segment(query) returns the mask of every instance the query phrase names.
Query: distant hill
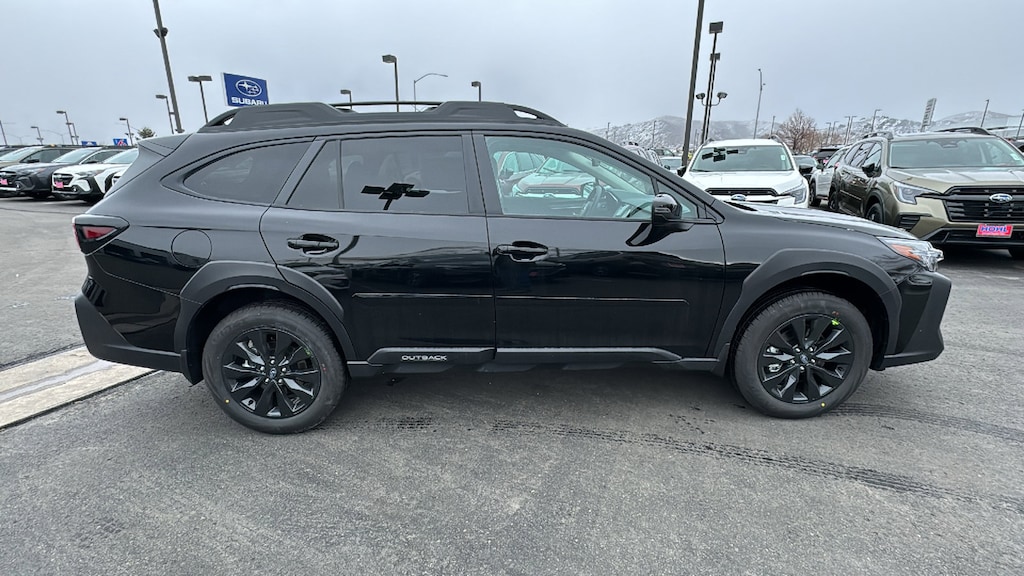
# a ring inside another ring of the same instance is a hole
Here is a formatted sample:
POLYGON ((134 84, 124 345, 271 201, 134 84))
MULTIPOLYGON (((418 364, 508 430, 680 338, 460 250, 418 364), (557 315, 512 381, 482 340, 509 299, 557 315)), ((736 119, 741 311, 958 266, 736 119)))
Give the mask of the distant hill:
MULTIPOLYGON (((619 144, 633 142, 648 147, 681 148, 684 140, 685 120, 681 117, 668 115, 646 121, 609 127, 588 130, 619 144)), ((712 120, 710 130, 711 138, 718 139, 749 138, 753 137, 753 121, 712 120)), ((985 117, 985 124, 988 129, 1006 136, 1014 136, 1020 116, 989 111, 985 117)), ((969 111, 948 116, 934 121, 930 129, 939 129, 964 126, 977 126, 981 124, 982 111, 969 111)), ((875 130, 887 130, 897 134, 916 132, 920 130, 920 120, 898 119, 880 115, 875 118, 875 130)), ((871 127, 871 117, 854 117, 849 133, 851 141, 869 132, 871 127)), ((847 136, 846 120, 834 128, 829 142, 841 144, 847 136)), ((766 136, 771 126, 771 117, 766 120, 759 121, 759 135, 766 136)), ((691 139, 699 139, 700 121, 693 123, 691 139)), ((828 130, 827 124, 818 123, 821 130, 828 130)))

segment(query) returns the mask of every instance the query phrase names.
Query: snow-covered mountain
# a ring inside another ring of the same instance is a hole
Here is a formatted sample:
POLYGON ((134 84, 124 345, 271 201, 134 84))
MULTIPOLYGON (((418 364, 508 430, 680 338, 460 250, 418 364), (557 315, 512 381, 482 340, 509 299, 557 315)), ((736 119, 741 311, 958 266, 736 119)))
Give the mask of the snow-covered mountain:
MULTIPOLYGON (((588 131, 621 144, 632 142, 648 147, 669 148, 681 148, 683 143, 685 122, 684 118, 676 116, 661 116, 647 121, 593 129, 588 131)), ((753 121, 712 120, 710 130, 712 139, 752 138, 753 134, 753 121)), ((901 119, 880 115, 875 118, 874 127, 875 131, 889 131, 898 134, 918 132, 921 127, 920 120, 901 119)), ((1020 116, 988 111, 985 115, 985 127, 1001 135, 1014 136, 1020 116)), ((981 124, 983 111, 970 111, 947 116, 933 121, 930 130, 964 126, 977 126, 981 124)), ((847 119, 843 118, 830 125, 819 121, 818 129, 829 134, 828 142, 842 144, 847 138, 847 119)), ((871 117, 854 117, 849 130, 849 141, 854 140, 871 131, 871 117)), ((765 137, 771 128, 771 117, 759 120, 759 135, 765 137)), ((690 140, 699 140, 700 121, 694 121, 690 140)), ((776 118, 776 125, 786 119, 776 118)))

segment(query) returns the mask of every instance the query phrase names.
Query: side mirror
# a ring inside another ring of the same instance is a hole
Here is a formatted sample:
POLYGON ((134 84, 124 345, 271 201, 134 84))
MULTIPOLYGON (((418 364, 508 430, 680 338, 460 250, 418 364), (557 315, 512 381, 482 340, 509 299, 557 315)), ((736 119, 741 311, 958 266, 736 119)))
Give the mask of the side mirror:
POLYGON ((656 194, 652 202, 652 218, 654 224, 678 221, 682 219, 682 207, 673 196, 666 194, 656 194))
POLYGON ((815 167, 811 166, 800 166, 799 169, 799 173, 803 175, 808 175, 812 173, 815 167))
POLYGON ((34 159, 27 159, 23 161, 23 163, 28 164, 34 163, 38 163, 41 161, 37 158, 32 158, 34 159))
POLYGON ((869 177, 873 177, 877 176, 878 168, 876 164, 872 163, 867 165, 862 166, 863 172, 869 177))
POLYGON ((504 180, 508 180, 513 174, 513 173, 510 169, 506 168, 500 171, 498 175, 499 179, 504 180))
POLYGON ((685 174, 686 168, 686 164, 683 164, 681 167, 676 170, 676 172, 678 176, 682 176, 685 174))

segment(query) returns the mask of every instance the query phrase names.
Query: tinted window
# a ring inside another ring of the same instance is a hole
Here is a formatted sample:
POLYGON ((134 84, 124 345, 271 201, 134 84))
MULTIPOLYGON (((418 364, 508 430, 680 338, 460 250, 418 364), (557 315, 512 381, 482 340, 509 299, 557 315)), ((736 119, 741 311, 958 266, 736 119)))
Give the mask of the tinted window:
POLYGON ((331 141, 326 143, 304 175, 287 203, 290 207, 315 210, 339 210, 341 206, 341 192, 339 172, 339 156, 340 146, 338 141, 331 141))
MULTIPOLYGON (((570 143, 532 138, 500 137, 486 137, 488 154, 505 153, 528 153, 544 159, 539 169, 527 175, 511 185, 502 181, 502 174, 493 174, 503 213, 507 215, 583 218, 649 220, 651 216, 650 207, 655 192, 652 179, 641 171, 600 152, 570 143)), ((695 211, 692 206, 682 201, 684 214, 695 211)))
POLYGON ((853 150, 847 156, 845 162, 850 165, 855 167, 859 166, 866 156, 871 146, 871 142, 867 142, 860 145, 853 150))
POLYGON ((198 194, 216 199, 269 205, 275 198, 297 162, 308 147, 308 143, 293 143, 245 150, 229 155, 203 167, 186 178, 183 185, 198 194))
POLYGON ((872 165, 878 166, 880 164, 881 154, 881 145, 875 144, 871 148, 862 164, 865 166, 872 165))
POLYGON ((38 158, 40 162, 45 163, 50 162, 67 152, 67 149, 61 149, 47 148, 49 149, 42 150, 30 157, 34 159, 38 158))
POLYGON ((460 136, 425 136, 416 137, 343 140, 341 147, 343 209, 357 211, 385 211, 401 213, 440 214, 468 214, 468 198, 462 140, 460 136))

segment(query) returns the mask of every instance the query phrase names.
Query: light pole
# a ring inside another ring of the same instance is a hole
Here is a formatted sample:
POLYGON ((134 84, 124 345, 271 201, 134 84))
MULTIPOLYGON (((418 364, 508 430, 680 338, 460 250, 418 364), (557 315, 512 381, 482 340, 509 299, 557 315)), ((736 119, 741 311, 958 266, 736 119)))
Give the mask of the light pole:
POLYGON ((989 105, 989 99, 985 99, 985 106, 981 120, 980 127, 983 128, 987 114, 987 112, 989 105))
POLYGON ((6 133, 4 129, 2 121, 0 121, 0 134, 3 138, 4 146, 7 146, 8 144, 6 133))
POLYGON ((122 117, 118 120, 125 122, 128 130, 127 135, 128 135, 128 139, 129 147, 133 145, 132 129, 131 129, 129 121, 127 117, 122 117))
POLYGON ((35 129, 37 132, 37 139, 41 146, 42 145, 44 141, 44 139, 41 135, 40 128, 37 126, 30 126, 31 129, 35 129))
MULTIPOLYGON (((715 96, 718 100, 712 103, 712 98, 704 93, 700 93, 694 96, 696 99, 701 101, 708 111, 706 116, 710 117, 710 111, 711 107, 719 105, 727 96, 727 93, 720 91, 715 96)), ((709 139, 708 134, 710 130, 710 121, 708 120, 702 127, 701 143, 707 142, 709 139)))
POLYGON ((712 51, 710 55, 709 83, 707 92, 708 98, 705 102, 705 112, 703 126, 704 140, 707 141, 707 134, 710 128, 711 114, 711 103, 710 95, 713 94, 715 71, 716 73, 717 63, 720 59, 720 54, 716 51, 718 34, 722 32, 723 28, 723 21, 709 23, 709 33, 713 35, 713 40, 712 51))
POLYGON ((471 82, 471 87, 476 87, 478 92, 478 102, 482 101, 482 83, 479 81, 475 80, 471 82))
POLYGON ((832 132, 835 122, 833 121, 826 121, 827 130, 824 144, 828 144, 831 140, 832 132))
POLYGON ((774 128, 776 117, 774 114, 772 117, 769 133, 769 138, 773 136, 774 134, 774 128))
POLYGON ((400 99, 399 92, 398 60, 396 56, 389 54, 387 54, 382 56, 383 63, 390 63, 394 65, 395 94, 396 108, 396 112, 400 111, 399 106, 400 99))
POLYGON ((871 125, 871 132, 874 132, 875 126, 875 121, 877 113, 877 112, 883 110, 881 109, 875 109, 872 116, 871 125))
POLYGON ((765 85, 763 81, 762 70, 758 67, 759 77, 759 92, 757 105, 757 109, 755 117, 754 135, 753 136, 756 140, 757 136, 757 130, 759 118, 759 114, 761 103, 762 92, 765 85))
POLYGON ((699 58, 699 52, 705 0, 698 0, 691 69, 689 88, 687 104, 686 125, 684 132, 684 141, 683 150, 681 154, 682 166, 685 167, 689 162, 689 147, 691 138, 692 124, 692 117, 694 104, 696 84, 696 80, 699 58))
POLYGON ((167 106, 167 113, 168 113, 170 129, 173 134, 174 129, 173 114, 171 110, 171 106, 166 95, 161 94, 157 94, 155 97, 164 101, 167 106))
POLYGON ((68 133, 73 145, 75 142, 75 138, 74 133, 72 128, 73 124, 70 121, 67 112, 63 110, 57 110, 56 113, 65 117, 65 122, 68 128, 68 133))
MULTIPOLYGON (((176 95, 166 42, 166 37, 168 33, 168 29, 163 26, 159 5, 159 0, 153 0, 157 26, 154 30, 155 35, 159 38, 163 57, 170 96, 170 103, 168 103, 168 109, 173 104, 174 112, 174 119, 177 125, 177 132, 180 133, 184 132, 181 125, 179 110, 176 99, 176 95)), ((172 132, 174 132, 174 128, 172 124, 172 132)))
MULTIPOLYGON (((416 86, 417 82, 427 77, 431 76, 448 77, 446 74, 430 72, 428 72, 413 81, 413 100, 414 102, 418 101, 417 96, 416 86)), ((418 110, 415 104, 414 106, 414 110, 418 110)))
POLYGON ((80 145, 80 138, 78 134, 77 135, 77 130, 76 126, 74 122, 69 122, 72 134, 72 144, 76 144, 80 145))
POLYGON ((187 76, 188 81, 198 83, 201 95, 204 117, 205 122, 209 123, 203 86, 203 82, 208 81, 212 81, 212 77, 209 75, 200 75, 196 76, 187 76))
POLYGON ((846 134, 844 138, 844 145, 848 143, 852 127, 852 120, 854 116, 850 115, 846 116, 847 120, 847 129, 846 134))
MULTIPOLYGON (((1019 139, 1020 138, 1021 128, 1023 124, 1024 126, 1024 110, 1022 110, 1022 113, 1021 118, 1019 122, 1016 134, 1015 139, 1019 139)), ((0 130, 2 130, 2 124, 0 124, 0 130)), ((6 136, 5 138, 5 145, 6 143, 6 136)))
POLYGON ((353 109, 351 105, 353 101, 352 98, 352 94, 351 90, 347 89, 341 89, 340 92, 341 95, 346 95, 348 96, 349 104, 350 104, 349 109, 353 109))

